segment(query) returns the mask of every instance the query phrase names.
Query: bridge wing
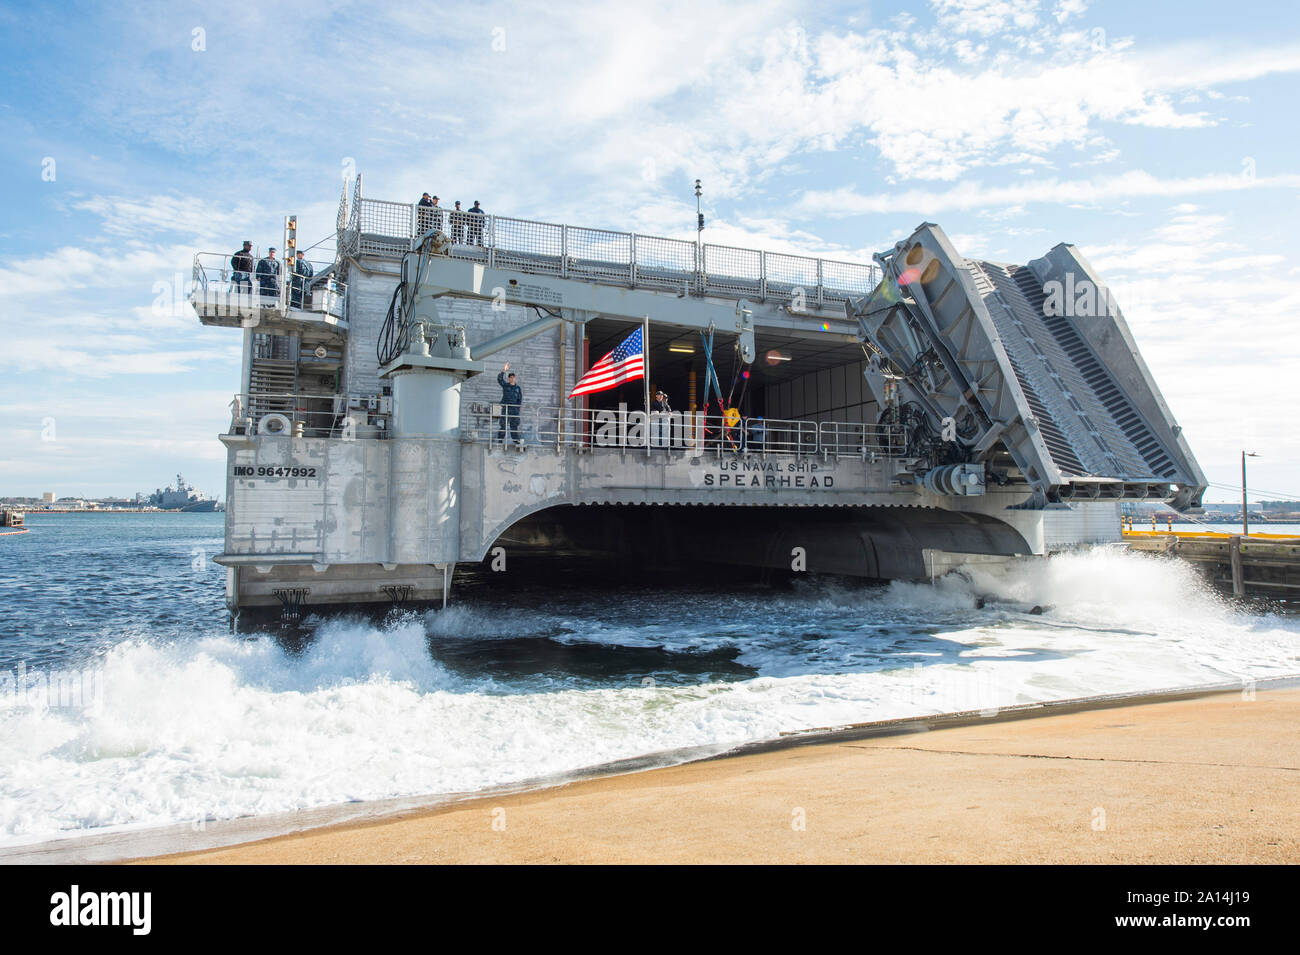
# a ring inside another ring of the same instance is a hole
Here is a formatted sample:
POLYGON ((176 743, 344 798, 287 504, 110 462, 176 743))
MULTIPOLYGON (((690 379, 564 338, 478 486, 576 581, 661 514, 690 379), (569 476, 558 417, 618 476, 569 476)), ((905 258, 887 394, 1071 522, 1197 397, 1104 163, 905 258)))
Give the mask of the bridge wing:
POLYGON ((1096 498, 1165 498, 1178 508, 1198 507, 1207 482, 1136 348, 1127 324, 1111 294, 1077 250, 1063 243, 1027 265, 1009 265, 962 258, 938 226, 926 223, 888 252, 876 256, 885 277, 870 298, 854 305, 862 337, 876 354, 866 380, 884 408, 896 388, 898 401, 922 412, 935 432, 955 428, 967 458, 1006 466, 1038 490, 1040 502, 1096 498))

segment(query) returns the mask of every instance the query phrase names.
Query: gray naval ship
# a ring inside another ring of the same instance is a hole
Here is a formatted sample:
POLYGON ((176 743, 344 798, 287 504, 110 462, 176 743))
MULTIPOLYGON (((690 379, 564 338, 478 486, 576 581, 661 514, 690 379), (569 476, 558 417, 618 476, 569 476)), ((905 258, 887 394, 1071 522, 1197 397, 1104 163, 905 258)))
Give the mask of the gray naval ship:
POLYGON ((164 489, 157 489, 146 499, 150 505, 164 510, 177 510, 185 512, 215 512, 218 503, 216 499, 209 497, 186 482, 182 474, 177 473, 175 486, 170 485, 164 489))
MULTIPOLYGON (((1207 483, 1107 287, 1076 248, 1061 243, 1023 266, 964 258, 937 224, 925 223, 869 263, 845 262, 367 198, 358 175, 340 196, 335 259, 279 274, 240 273, 228 253, 195 255, 192 303, 202 324, 240 330, 244 360, 229 429, 224 551, 229 608, 285 615, 369 605, 446 603, 458 564, 508 573, 510 560, 546 558, 560 570, 580 557, 639 566, 723 565, 923 581, 970 562, 996 562, 1119 537, 1121 501, 1161 501, 1181 510, 1197 510, 1207 483), (577 382, 640 328, 647 378, 570 399, 577 382), (523 392, 521 407, 503 406, 498 375, 507 362, 523 392)), ((285 218, 284 257, 291 264, 298 244, 296 217, 285 218)))

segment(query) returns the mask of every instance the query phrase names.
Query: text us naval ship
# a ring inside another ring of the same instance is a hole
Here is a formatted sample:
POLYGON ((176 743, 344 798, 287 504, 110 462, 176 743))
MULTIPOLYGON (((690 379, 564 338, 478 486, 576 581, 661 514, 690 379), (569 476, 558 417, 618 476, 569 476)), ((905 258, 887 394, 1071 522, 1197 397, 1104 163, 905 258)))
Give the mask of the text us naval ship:
POLYGON ((1023 266, 961 257, 939 226, 926 223, 868 265, 364 198, 359 175, 339 200, 336 257, 307 276, 293 274, 297 219, 286 218, 284 275, 240 274, 227 253, 196 255, 192 302, 203 324, 242 329, 244 359, 229 431, 224 564, 231 611, 264 608, 294 616, 307 609, 446 600, 457 564, 489 561, 497 569, 517 555, 596 556, 661 564, 684 560, 895 579, 925 579, 968 561, 1044 554, 1071 544, 1119 539, 1121 501, 1158 500, 1183 510, 1197 508, 1207 483, 1107 288, 1073 246, 1062 244, 1023 266), (642 327, 650 381, 568 400, 585 371, 642 327), (518 430, 504 415, 496 376, 506 361, 524 390, 518 430), (678 410, 649 412, 649 384, 678 410))

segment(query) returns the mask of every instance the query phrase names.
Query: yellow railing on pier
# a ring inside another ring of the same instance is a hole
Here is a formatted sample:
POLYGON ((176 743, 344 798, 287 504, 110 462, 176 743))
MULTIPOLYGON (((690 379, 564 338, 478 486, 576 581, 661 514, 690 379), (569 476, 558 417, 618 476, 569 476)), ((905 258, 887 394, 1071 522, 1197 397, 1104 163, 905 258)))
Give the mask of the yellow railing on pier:
MULTIPOLYGON (((1196 532, 1161 530, 1135 530, 1123 529, 1124 538, 1162 538, 1175 537, 1179 539, 1226 539, 1236 536, 1240 536, 1239 532, 1226 532, 1210 531, 1196 532)), ((1248 535, 1250 539, 1293 540, 1298 538, 1296 534, 1281 534, 1261 533, 1253 531, 1248 535)))

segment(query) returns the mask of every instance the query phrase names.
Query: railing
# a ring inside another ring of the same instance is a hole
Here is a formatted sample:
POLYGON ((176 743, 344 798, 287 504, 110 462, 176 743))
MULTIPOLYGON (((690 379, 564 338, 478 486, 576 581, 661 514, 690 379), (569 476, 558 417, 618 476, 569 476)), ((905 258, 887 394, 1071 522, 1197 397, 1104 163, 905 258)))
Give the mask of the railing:
POLYGON ((194 258, 191 300, 196 307, 209 311, 229 310, 228 314, 252 314, 255 310, 270 309, 284 313, 290 308, 325 314, 345 321, 346 286, 329 270, 333 263, 311 262, 314 274, 310 276, 301 275, 277 260, 279 272, 257 269, 266 259, 253 255, 252 271, 234 270, 231 263, 232 253, 197 253, 194 258))
POLYGON ((871 459, 902 456, 905 449, 898 430, 860 423, 765 419, 756 417, 728 420, 724 416, 669 412, 651 412, 648 420, 644 412, 525 405, 513 414, 501 403, 467 402, 462 412, 461 439, 494 445, 517 444, 546 447, 578 447, 588 449, 646 449, 647 432, 651 453, 674 451, 717 454, 731 453, 845 457, 871 459))
POLYGON ((338 246, 347 253, 398 256, 410 250, 415 242, 431 231, 442 232, 452 241, 446 254, 500 268, 639 287, 662 288, 763 301, 789 302, 796 308, 813 310, 870 294, 878 280, 876 266, 637 234, 557 224, 408 203, 361 198, 358 189, 338 246))
MULTIPOLYGON (((695 453, 814 456, 871 459, 903 456, 905 448, 898 430, 854 422, 827 422, 750 418, 728 419, 723 416, 672 412, 639 412, 525 405, 513 416, 503 404, 467 401, 462 410, 460 435, 463 440, 496 445, 513 444, 536 447, 575 447, 594 450, 645 450, 648 433, 651 454, 674 451, 695 453)), ((256 393, 235 395, 231 402, 231 434, 285 434, 301 437, 352 439, 387 437, 391 418, 391 397, 371 394, 326 394, 256 393)))
POLYGON ((832 456, 858 456, 864 449, 873 450, 890 457, 904 456, 906 442, 902 429, 854 422, 832 422, 819 422, 817 439, 819 450, 832 456))
POLYGON ((420 206, 416 204, 413 237, 433 232, 442 232, 455 244, 481 247, 492 242, 487 233, 487 216, 481 212, 437 206, 420 206))
POLYGON ((258 434, 284 435, 298 437, 335 438, 345 440, 378 438, 387 436, 391 404, 390 397, 370 394, 323 395, 255 392, 250 394, 236 394, 230 403, 231 417, 230 434, 258 434))

